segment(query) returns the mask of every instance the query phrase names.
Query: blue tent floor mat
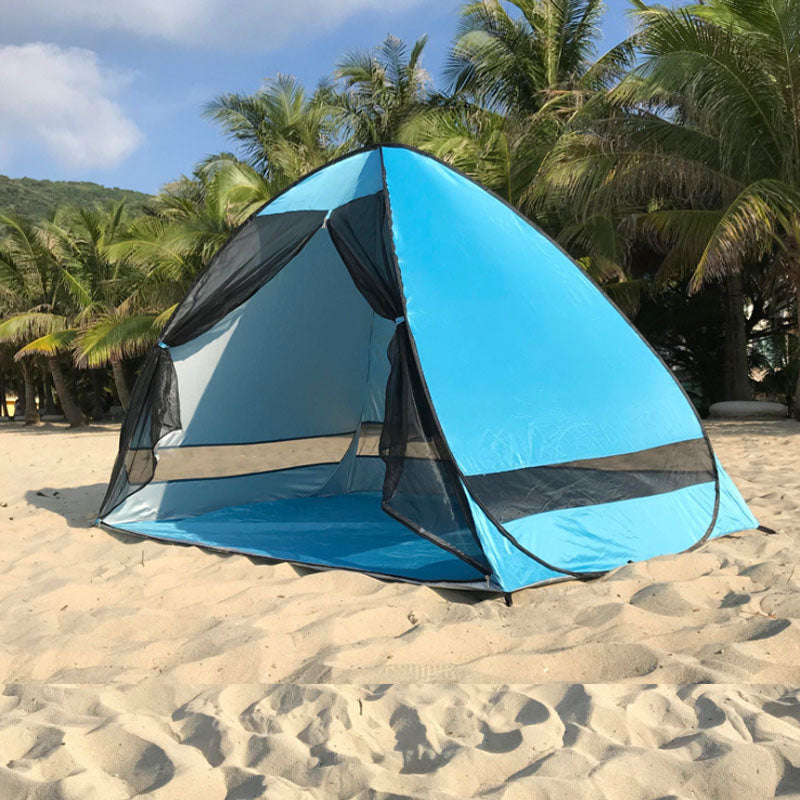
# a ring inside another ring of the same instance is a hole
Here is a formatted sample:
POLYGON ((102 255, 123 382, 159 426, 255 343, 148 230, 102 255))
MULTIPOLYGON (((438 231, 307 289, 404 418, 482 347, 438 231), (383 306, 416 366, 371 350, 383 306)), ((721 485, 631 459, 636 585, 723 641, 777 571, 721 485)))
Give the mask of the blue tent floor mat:
POLYGON ((197 516, 174 519, 115 523, 116 529, 165 540, 208 547, 308 565, 351 569, 425 582, 444 582, 481 581, 484 576, 469 564, 413 532, 381 510, 381 493, 369 492, 319 497, 297 498, 227 507, 197 516))

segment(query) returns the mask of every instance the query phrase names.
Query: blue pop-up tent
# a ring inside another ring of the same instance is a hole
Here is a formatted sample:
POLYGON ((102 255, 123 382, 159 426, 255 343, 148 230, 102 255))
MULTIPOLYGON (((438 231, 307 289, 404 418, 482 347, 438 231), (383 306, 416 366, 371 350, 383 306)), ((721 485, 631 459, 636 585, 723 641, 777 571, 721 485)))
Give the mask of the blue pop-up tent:
POLYGON ((626 319, 571 259, 514 209, 446 165, 412 149, 382 145, 350 155, 311 174, 274 199, 237 231, 191 288, 142 369, 121 434, 121 447, 100 517, 101 524, 126 532, 321 567, 336 567, 410 580, 505 591, 569 575, 590 576, 631 561, 692 548, 705 540, 758 524, 715 457, 696 413, 672 374, 626 319))

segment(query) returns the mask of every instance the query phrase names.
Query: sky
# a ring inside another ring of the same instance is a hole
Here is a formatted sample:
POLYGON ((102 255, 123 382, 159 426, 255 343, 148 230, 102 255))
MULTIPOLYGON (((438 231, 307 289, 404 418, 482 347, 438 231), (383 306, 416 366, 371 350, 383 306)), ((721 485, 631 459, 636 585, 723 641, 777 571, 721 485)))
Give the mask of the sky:
MULTIPOLYGON (((441 78, 448 48, 456 32, 459 0, 251 0, 0 0, 0 174, 41 179, 85 180, 152 193, 209 154, 233 148, 203 112, 204 105, 220 93, 257 91, 263 80, 279 73, 294 74, 312 89, 321 76, 330 74, 338 60, 350 51, 372 48, 391 33, 411 42, 424 33, 429 36, 422 63, 436 81, 441 78)), ((626 0, 608 0, 601 51, 624 39, 629 29, 626 0)))

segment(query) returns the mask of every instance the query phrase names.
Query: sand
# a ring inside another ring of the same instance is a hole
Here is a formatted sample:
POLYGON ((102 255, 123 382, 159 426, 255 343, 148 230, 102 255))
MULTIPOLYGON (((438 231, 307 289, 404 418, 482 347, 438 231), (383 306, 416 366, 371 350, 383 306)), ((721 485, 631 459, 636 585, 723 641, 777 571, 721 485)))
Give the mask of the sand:
POLYGON ((713 423, 708 427, 718 454, 761 522, 779 530, 775 536, 748 531, 711 542, 695 552, 627 565, 592 583, 567 582, 517 593, 511 609, 497 599, 395 583, 338 571, 321 572, 104 533, 92 526, 116 449, 117 429, 109 426, 74 432, 56 424, 25 430, 18 424, 0 423, 0 676, 0 799, 201 798, 595 798, 800 798, 800 693, 788 686, 800 683, 800 424, 780 421, 713 423))

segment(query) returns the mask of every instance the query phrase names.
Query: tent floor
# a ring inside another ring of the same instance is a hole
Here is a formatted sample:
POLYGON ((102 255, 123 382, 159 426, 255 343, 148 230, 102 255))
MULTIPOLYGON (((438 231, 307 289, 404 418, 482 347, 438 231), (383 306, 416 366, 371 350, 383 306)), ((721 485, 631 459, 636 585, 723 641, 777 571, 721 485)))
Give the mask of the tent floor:
POLYGON ((227 507, 197 516, 177 519, 119 523, 114 528, 150 537, 314 566, 350 569, 424 582, 479 581, 484 577, 470 565, 415 533, 381 510, 381 494, 369 492, 320 497, 307 497, 227 507))

